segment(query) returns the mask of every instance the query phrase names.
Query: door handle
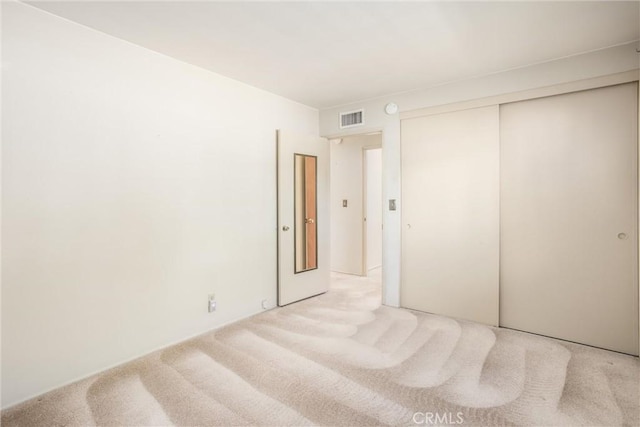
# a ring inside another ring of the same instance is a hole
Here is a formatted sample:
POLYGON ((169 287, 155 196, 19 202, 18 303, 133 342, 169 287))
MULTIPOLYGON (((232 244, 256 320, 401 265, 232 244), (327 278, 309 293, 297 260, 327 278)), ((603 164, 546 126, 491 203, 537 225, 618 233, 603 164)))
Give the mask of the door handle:
POLYGON ((282 227, 283 232, 284 231, 288 231, 289 230, 289 226, 286 226, 286 225, 282 227))
POLYGON ((304 221, 309 224, 314 224, 314 219, 312 218, 308 218, 304 221))

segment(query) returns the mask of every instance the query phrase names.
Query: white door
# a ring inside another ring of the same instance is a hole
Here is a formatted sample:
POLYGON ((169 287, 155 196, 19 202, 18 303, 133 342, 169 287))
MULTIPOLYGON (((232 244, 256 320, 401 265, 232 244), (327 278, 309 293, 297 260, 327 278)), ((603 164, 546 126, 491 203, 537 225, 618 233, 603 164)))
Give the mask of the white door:
POLYGON ((503 105, 500 111, 501 157, 501 261, 500 322, 502 326, 638 355, 637 176, 637 84, 627 84, 503 105))
POLYGON ((277 135, 278 227, 278 306, 284 305, 326 292, 329 285, 329 242, 330 236, 329 223, 329 144, 326 139, 315 136, 297 134, 287 131, 279 130, 277 135))
POLYGON ((498 323, 499 236, 499 163, 498 106, 493 106, 402 120, 402 257, 401 306, 418 310, 494 325, 498 323))
POLYGON ((364 184, 363 188, 364 200, 363 204, 365 209, 364 236, 365 272, 368 276, 369 271, 382 266, 382 217, 383 213, 382 202, 382 148, 368 149, 365 148, 363 156, 364 160, 364 184))

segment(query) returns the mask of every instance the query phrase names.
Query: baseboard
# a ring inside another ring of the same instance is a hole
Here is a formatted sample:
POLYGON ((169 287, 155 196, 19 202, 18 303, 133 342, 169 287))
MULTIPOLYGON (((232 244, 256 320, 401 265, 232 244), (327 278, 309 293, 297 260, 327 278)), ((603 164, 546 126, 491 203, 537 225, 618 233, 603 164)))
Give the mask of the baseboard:
POLYGON ((360 277, 363 277, 362 274, 350 272, 346 272, 337 270, 331 270, 332 273, 338 273, 343 274, 352 275, 360 277))
POLYGON ((157 352, 182 343, 217 330, 231 324, 244 320, 259 314, 273 309, 278 307, 272 307, 268 309, 261 309, 255 312, 223 323, 207 330, 195 333, 183 338, 171 342, 165 345, 160 346, 136 356, 123 360, 91 372, 90 373, 69 381, 52 387, 15 402, 10 403, 8 406, 0 408, 0 412, 5 411, 28 401, 44 395, 53 391, 84 380, 131 362, 145 357, 157 352))

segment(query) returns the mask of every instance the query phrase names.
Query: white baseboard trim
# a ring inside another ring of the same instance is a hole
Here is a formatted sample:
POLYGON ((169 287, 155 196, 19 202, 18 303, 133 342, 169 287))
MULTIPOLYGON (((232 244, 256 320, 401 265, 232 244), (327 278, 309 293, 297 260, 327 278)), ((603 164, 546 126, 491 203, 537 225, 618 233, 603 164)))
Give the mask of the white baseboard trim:
POLYGON ((29 396, 16 402, 11 403, 5 407, 0 408, 0 411, 5 411, 28 401, 53 391, 78 382, 85 380, 114 368, 118 367, 138 359, 145 357, 154 353, 185 342, 219 329, 236 322, 247 319, 263 312, 268 311, 278 307, 272 307, 268 309, 261 309, 247 315, 228 321, 209 329, 189 335, 185 337, 160 346, 136 356, 129 358, 123 360, 91 372, 91 373, 84 375, 58 385, 49 388, 41 392, 29 396))

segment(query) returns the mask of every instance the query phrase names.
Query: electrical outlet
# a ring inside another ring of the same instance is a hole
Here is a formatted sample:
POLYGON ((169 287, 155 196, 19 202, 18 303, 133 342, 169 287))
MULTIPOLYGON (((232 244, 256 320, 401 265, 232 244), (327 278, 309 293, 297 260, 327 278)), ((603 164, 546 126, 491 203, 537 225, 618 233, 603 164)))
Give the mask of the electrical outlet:
POLYGON ((210 313, 216 311, 217 305, 216 301, 215 300, 215 294, 210 294, 208 297, 208 312, 210 313))
POLYGON ((268 309, 268 300, 264 299, 263 301, 262 299, 262 309, 268 309))

